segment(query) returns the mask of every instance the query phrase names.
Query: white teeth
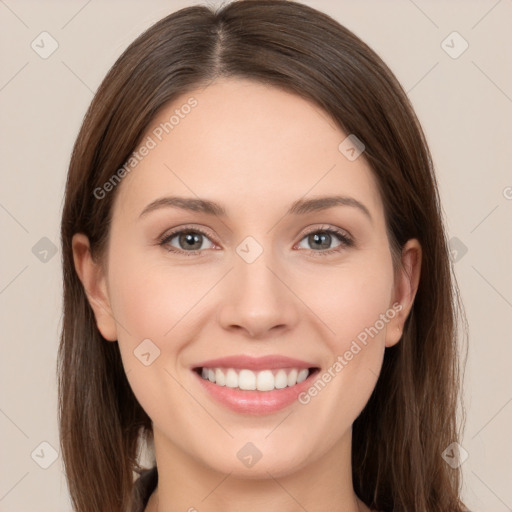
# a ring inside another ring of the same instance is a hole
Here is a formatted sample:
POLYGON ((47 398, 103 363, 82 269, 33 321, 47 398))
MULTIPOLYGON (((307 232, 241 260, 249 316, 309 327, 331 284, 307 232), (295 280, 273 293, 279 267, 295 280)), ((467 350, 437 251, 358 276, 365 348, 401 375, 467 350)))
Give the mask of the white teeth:
POLYGON ((257 376, 257 381, 256 386, 257 390, 262 391, 269 391, 273 390, 275 386, 274 382, 275 382, 274 376, 270 370, 265 370, 259 372, 257 376))
POLYGON ((221 386, 225 386, 226 382, 226 379, 224 374, 221 370, 217 368, 215 371, 215 381, 217 385, 221 386))
POLYGON ((243 390, 256 390, 256 377, 255 373, 250 370, 245 369, 240 371, 238 378, 239 382, 238 383, 238 387, 243 390))
POLYGON ((264 370, 256 372, 247 369, 243 369, 238 372, 232 368, 227 369, 219 368, 205 368, 203 367, 201 371, 202 378, 218 385, 245 390, 271 391, 275 389, 281 389, 293 386, 302 382, 309 376, 309 369, 294 369, 264 370))
POLYGON ((292 369, 288 375, 287 380, 287 384, 288 386, 292 386, 296 384, 297 382, 297 380, 298 370, 294 369, 292 369))
POLYGON ((297 383, 300 383, 304 381, 308 377, 309 371, 306 369, 302 369, 304 370, 299 371, 297 379, 297 383))
POLYGON ((286 372, 282 369, 277 372, 277 373, 274 380, 274 384, 275 388, 280 389, 287 387, 288 384, 286 372))
POLYGON ((238 386, 238 375, 234 369, 228 369, 225 382, 227 387, 233 388, 237 388, 238 386))

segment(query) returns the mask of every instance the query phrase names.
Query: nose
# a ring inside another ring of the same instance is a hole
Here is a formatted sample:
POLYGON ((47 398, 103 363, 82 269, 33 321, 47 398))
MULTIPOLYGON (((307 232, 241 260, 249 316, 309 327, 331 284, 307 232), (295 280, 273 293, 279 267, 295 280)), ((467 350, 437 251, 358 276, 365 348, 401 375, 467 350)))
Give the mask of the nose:
POLYGON ((281 335, 295 326, 300 318, 300 302, 289 283, 285 271, 267 256, 265 251, 256 261, 249 263, 235 255, 234 267, 225 280, 219 316, 219 322, 225 330, 242 332, 249 337, 257 339, 265 339, 277 335, 281 335))

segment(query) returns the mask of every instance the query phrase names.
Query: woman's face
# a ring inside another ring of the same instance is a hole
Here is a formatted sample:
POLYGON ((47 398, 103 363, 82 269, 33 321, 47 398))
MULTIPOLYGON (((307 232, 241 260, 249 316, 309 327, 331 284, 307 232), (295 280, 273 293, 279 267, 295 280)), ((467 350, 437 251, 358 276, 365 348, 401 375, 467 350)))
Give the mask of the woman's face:
POLYGON ((379 374, 385 348, 397 342, 411 301, 408 279, 394 275, 381 198, 370 167, 353 143, 320 108, 295 95, 246 80, 221 80, 177 99, 158 115, 142 140, 147 150, 139 150, 140 162, 121 180, 114 205, 106 264, 99 285, 107 301, 94 307, 100 330, 105 338, 118 341, 127 377, 139 402, 153 421, 156 445, 177 460, 188 460, 214 470, 250 476, 288 474, 322 458, 350 452, 351 426, 369 399, 379 374))

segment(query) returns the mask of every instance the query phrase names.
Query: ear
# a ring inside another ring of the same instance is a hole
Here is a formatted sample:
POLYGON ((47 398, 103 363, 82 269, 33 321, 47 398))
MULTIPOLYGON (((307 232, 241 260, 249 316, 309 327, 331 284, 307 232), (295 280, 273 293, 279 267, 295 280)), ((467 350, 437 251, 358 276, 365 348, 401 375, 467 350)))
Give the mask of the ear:
POLYGON ((397 313, 393 319, 388 322, 386 332, 386 337, 385 344, 387 348, 393 346, 399 341, 402 336, 405 322, 412 308, 419 283, 421 269, 422 253, 422 249, 417 239, 411 239, 403 246, 401 258, 402 267, 395 279, 393 298, 390 307, 397 313))
POLYGON ((94 313, 97 326, 103 337, 110 341, 117 341, 117 334, 116 323, 111 309, 104 271, 101 265, 93 260, 90 249, 89 241, 87 236, 81 233, 76 233, 72 239, 72 248, 75 268, 82 284, 88 300, 94 313))

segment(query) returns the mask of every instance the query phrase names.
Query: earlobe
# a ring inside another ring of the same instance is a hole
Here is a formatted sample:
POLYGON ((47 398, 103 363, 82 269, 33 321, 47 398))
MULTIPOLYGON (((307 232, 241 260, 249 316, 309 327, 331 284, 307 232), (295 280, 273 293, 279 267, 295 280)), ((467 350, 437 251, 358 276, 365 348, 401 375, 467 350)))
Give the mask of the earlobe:
POLYGON ((117 341, 117 333, 116 324, 110 304, 105 275, 100 264, 94 261, 91 254, 89 241, 86 235, 77 232, 72 239, 72 246, 75 269, 81 281, 88 300, 95 316, 97 327, 104 338, 110 341, 117 341))
POLYGON ((404 246, 402 250, 402 267, 396 277, 394 295, 392 303, 396 314, 389 323, 386 330, 386 339, 385 343, 386 347, 390 347, 398 343, 402 336, 405 322, 411 311, 419 284, 421 271, 422 251, 420 243, 415 239, 410 239, 404 246))

